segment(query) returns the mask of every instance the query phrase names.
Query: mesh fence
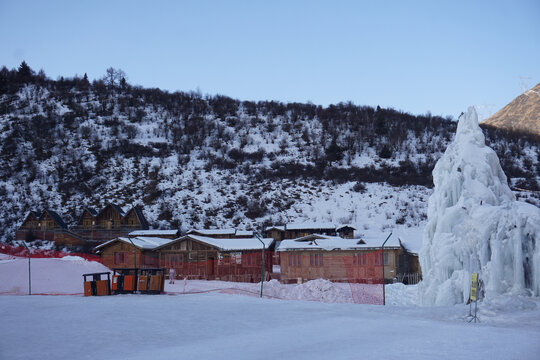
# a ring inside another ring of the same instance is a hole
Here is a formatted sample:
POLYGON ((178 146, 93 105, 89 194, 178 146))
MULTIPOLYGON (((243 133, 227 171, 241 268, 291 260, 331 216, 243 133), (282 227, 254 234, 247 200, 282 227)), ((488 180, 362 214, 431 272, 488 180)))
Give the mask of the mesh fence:
MULTIPOLYGON (((383 281, 383 263, 388 275, 394 263, 380 251, 360 251, 356 253, 336 254, 332 252, 301 252, 297 251, 276 253, 265 251, 263 297, 267 298, 289 300, 303 300, 365 304, 384 304, 383 281)), ((31 258, 55 258, 70 255, 75 255, 90 261, 98 261, 110 269, 135 268, 141 269, 156 268, 165 269, 165 292, 169 294, 191 294, 215 292, 253 296, 260 296, 260 282, 263 277, 262 270, 263 261, 262 251, 248 251, 223 253, 203 251, 148 253, 137 251, 136 256, 133 251, 120 251, 98 256, 86 254, 71 254, 48 250, 31 250, 31 258)), ((53 289, 49 291, 39 291, 40 294, 83 294, 83 279, 78 275, 72 278, 77 283, 74 287, 60 291, 53 289)), ((27 257, 26 248, 6 245, 0 245, 0 252, 14 256, 27 257)), ((33 280, 33 286, 38 287, 38 280, 33 280)), ((6 293, 6 289, 2 289, 0 283, 0 293, 6 293)), ((88 269, 84 269, 85 273, 92 272, 88 269)), ((20 287, 24 292, 24 283, 20 287)))
MULTIPOLYGON (((349 302, 363 304, 383 304, 383 262, 387 262, 386 266, 390 267, 389 258, 379 251, 364 251, 356 253, 336 254, 329 252, 310 253, 294 252, 265 252, 264 271, 264 281, 276 280, 270 285, 264 285, 263 297, 282 299, 303 299, 333 302, 349 302), (327 280, 323 285, 324 281, 312 282, 319 279, 327 280)), ((166 289, 167 293, 191 294, 205 292, 218 292, 260 296, 260 292, 255 283, 260 283, 262 276, 262 251, 220 253, 203 251, 181 252, 166 252, 158 254, 136 254, 128 251, 102 255, 102 263, 111 269, 132 267, 147 268, 157 267, 166 269, 167 283, 166 289), (213 280, 214 283, 195 282, 199 280, 213 280), (184 285, 179 288, 178 281, 184 285)))

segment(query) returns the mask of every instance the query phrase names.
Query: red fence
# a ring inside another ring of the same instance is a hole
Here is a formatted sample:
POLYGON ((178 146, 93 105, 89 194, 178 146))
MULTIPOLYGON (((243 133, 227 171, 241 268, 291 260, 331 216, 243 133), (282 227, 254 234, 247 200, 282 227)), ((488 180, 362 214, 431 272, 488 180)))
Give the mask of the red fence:
MULTIPOLYGON (((89 261, 93 261, 102 262, 99 256, 90 254, 82 253, 68 253, 59 251, 40 249, 34 249, 30 248, 30 258, 61 258, 67 256, 77 256, 85 259, 89 261)), ((20 257, 28 257, 28 252, 26 248, 22 246, 14 246, 6 244, 0 244, 0 253, 20 257)))

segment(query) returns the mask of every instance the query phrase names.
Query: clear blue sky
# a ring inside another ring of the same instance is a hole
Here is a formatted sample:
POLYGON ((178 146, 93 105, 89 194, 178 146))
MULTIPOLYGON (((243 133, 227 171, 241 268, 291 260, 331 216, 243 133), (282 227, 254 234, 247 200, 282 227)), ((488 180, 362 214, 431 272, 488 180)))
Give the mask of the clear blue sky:
POLYGON ((478 1, 255 1, 50 1, 0 0, 0 66, 17 67, 24 58, 34 70, 44 69, 50 78, 87 74, 92 79, 102 77, 109 66, 124 69, 131 84, 170 90, 201 90, 203 94, 222 94, 245 100, 272 100, 305 102, 326 105, 343 101, 364 105, 391 107, 417 114, 427 113, 456 116, 470 105, 486 105, 496 111, 520 93, 523 81, 531 87, 540 81, 540 0, 478 1))

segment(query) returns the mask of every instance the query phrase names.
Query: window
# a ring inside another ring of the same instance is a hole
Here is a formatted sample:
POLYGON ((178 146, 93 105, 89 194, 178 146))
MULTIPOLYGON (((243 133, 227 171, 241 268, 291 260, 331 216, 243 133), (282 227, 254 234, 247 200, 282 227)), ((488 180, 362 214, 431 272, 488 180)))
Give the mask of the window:
POLYGON ((310 265, 313 266, 322 266, 323 264, 323 255, 321 254, 311 254, 310 257, 310 265))
POLYGON ((389 263, 389 255, 388 253, 384 253, 384 265, 388 265, 389 263))
POLYGON ((292 267, 301 266, 301 255, 299 254, 289 254, 289 266, 294 266, 292 267))
POLYGON ((257 264, 256 265, 257 260, 256 255, 258 254, 252 253, 250 254, 246 254, 245 256, 246 262, 248 266, 256 266, 257 264))
POLYGON ((172 267, 176 267, 181 266, 183 258, 184 257, 180 254, 176 254, 174 255, 169 255, 169 265, 172 267))
POLYGON ((367 262, 367 258, 366 254, 359 253, 355 253, 353 256, 353 264, 358 265, 366 265, 367 262))
POLYGON ((114 263, 117 264, 126 264, 127 262, 128 254, 125 252, 115 252, 114 255, 114 263))
POLYGON ((381 265, 382 259, 382 253, 377 252, 376 254, 375 252, 375 265, 381 265))

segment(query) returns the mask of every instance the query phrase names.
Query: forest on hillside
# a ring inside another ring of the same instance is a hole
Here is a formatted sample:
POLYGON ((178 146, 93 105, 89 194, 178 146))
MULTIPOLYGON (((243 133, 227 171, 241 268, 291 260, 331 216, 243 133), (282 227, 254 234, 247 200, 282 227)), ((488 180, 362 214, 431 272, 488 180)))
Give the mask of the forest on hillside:
MULTIPOLYGON (((302 184, 315 189, 319 185, 354 183, 354 191, 363 192, 367 183, 384 183, 390 186, 432 186, 431 170, 454 135, 457 121, 428 114, 413 115, 393 109, 355 105, 350 102, 326 106, 272 101, 243 101, 220 95, 203 95, 197 92, 173 92, 130 85, 123 70, 109 68, 101 79, 90 81, 87 76, 61 77, 55 80, 48 78, 43 70, 36 72, 24 62, 16 69, 0 68, 0 196, 4 200, 0 210, 0 230, 5 240, 27 211, 51 207, 71 219, 85 206, 100 207, 109 200, 124 204, 136 203, 153 208, 149 217, 154 226, 221 226, 220 222, 209 219, 217 212, 230 214, 227 219, 269 222, 268 216, 289 208, 296 197, 286 189, 302 184), (228 198, 219 205, 198 190, 208 176, 217 192, 228 198), (273 192, 277 183, 282 195, 276 200, 273 192)), ((512 186, 535 191, 540 190, 540 158, 538 139, 488 128, 485 132, 487 142, 497 153, 512 186)))

